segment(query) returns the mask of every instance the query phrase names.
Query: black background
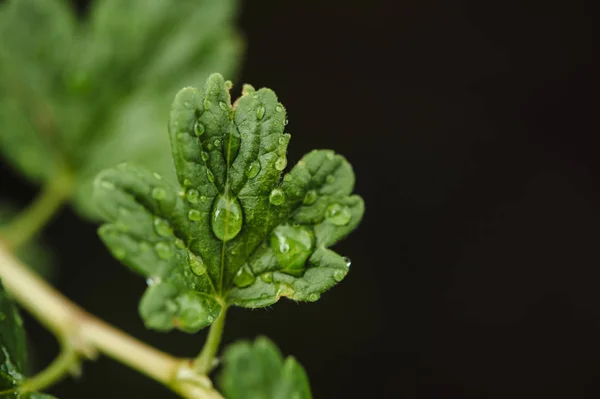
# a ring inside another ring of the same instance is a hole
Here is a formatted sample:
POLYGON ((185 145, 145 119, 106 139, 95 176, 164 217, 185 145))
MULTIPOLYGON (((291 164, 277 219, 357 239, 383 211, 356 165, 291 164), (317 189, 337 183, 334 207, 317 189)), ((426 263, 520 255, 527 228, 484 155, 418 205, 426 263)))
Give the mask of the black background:
MULTIPOLYGON (((346 281, 312 304, 279 303, 266 311, 233 310, 228 320, 224 342, 265 334, 278 343, 285 354, 294 354, 309 371, 315 398, 595 398, 600 394, 599 189, 595 137, 599 132, 596 77, 599 66, 591 61, 595 46, 589 2, 448 0, 344 1, 268 1, 244 1, 239 23, 247 39, 247 54, 238 81, 273 88, 289 110, 292 139, 289 155, 290 165, 313 147, 336 149, 353 163, 357 177, 356 192, 364 197, 368 210, 359 229, 335 249, 354 261, 346 281)), ((97 239, 94 226, 81 221, 66 208, 44 234, 62 266, 56 284, 73 301, 143 340, 180 356, 192 356, 199 350, 205 335, 159 334, 145 330, 137 313, 137 303, 146 283, 116 263, 97 239)), ((52 391, 61 398, 165 398, 174 396, 156 383, 106 358, 86 364, 82 378, 64 382, 52 391)), ((25 204, 37 191, 2 164, 2 195, 25 204)), ((57 348, 53 338, 28 317, 26 321, 40 365, 51 361, 57 348)))

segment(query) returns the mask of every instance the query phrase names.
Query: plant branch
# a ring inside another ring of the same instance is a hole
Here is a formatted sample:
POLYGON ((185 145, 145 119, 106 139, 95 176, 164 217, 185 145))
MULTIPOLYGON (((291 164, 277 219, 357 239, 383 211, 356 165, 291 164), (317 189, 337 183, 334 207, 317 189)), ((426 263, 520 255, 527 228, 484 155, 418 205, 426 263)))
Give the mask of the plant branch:
MULTIPOLYGON (((97 352, 103 353, 167 386, 187 399, 223 399, 221 395, 213 389, 210 379, 205 375, 199 373, 194 369, 192 360, 186 359, 178 359, 143 343, 91 315, 70 301, 28 269, 7 250, 5 245, 0 242, 0 275, 8 292, 27 310, 66 345, 73 349, 78 356, 93 358, 97 352)), ((30 383, 35 384, 37 388, 50 385, 63 376, 69 369, 66 365, 69 357, 65 354, 30 383)), ((219 341, 221 337, 212 339, 213 345, 219 341)))
POLYGON ((70 193, 72 182, 70 175, 65 169, 61 169, 42 189, 40 193, 27 208, 16 216, 12 221, 2 228, 2 239, 7 247, 13 250, 18 248, 28 241, 51 220, 52 216, 57 212, 68 197, 70 193))
POLYGON ((210 330, 207 339, 201 352, 194 362, 194 366, 197 372, 203 374, 207 374, 213 369, 213 362, 221 341, 223 331, 225 322, 227 308, 226 304, 222 304, 222 308, 221 312, 215 321, 210 327, 210 330))

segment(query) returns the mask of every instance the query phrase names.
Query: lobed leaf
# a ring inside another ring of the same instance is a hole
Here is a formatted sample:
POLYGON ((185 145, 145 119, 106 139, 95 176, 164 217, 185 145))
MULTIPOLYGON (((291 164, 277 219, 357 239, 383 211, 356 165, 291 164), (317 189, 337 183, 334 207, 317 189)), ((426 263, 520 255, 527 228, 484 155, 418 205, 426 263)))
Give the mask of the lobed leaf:
POLYGON ((253 343, 245 341, 238 342, 228 347, 225 351, 223 358, 224 367, 219 377, 219 385, 222 391, 228 399, 243 399, 247 398, 274 399, 286 398, 301 399, 312 399, 308 378, 302 366, 292 357, 284 359, 280 351, 271 341, 264 337, 259 337, 253 343))
POLYGON ((169 134, 179 187, 172 186, 158 175, 136 166, 125 164, 98 174, 95 185, 95 202, 107 223, 98 232, 113 255, 135 271, 147 277, 150 286, 142 299, 140 310, 147 326, 160 330, 178 329, 193 332, 213 322, 224 303, 250 307, 267 306, 285 297, 300 301, 315 301, 326 290, 344 278, 350 262, 328 248, 352 231, 358 224, 364 211, 362 198, 352 195, 354 176, 350 164, 341 156, 326 150, 312 151, 281 179, 281 175, 287 164, 286 151, 291 136, 284 132, 286 113, 273 91, 245 86, 242 96, 232 106, 229 92, 231 85, 219 73, 209 76, 203 91, 186 87, 175 97, 170 115, 169 134))

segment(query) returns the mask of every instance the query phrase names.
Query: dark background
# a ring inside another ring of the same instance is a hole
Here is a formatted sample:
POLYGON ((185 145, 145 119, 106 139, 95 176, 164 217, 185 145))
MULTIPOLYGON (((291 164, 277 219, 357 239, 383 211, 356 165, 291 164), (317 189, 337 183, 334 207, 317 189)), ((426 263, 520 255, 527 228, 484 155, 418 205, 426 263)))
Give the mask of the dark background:
MULTIPOLYGON (((584 2, 448 0, 344 1, 268 1, 245 1, 239 22, 249 44, 240 81, 273 88, 290 111, 290 165, 313 147, 333 148, 351 160, 357 175, 356 192, 364 197, 368 210, 359 229, 335 249, 353 260, 352 271, 343 283, 312 304, 280 303, 265 311, 232 310, 224 337, 226 343, 264 333, 278 343, 285 354, 295 354, 309 372, 315 398, 594 398, 600 396, 600 257, 599 253, 600 191, 596 139, 598 132, 598 65, 592 63, 594 47, 591 12, 584 2)), ((62 267, 55 284, 74 301, 143 340, 183 357, 197 353, 205 335, 160 334, 144 330, 136 306, 146 283, 113 260, 95 236, 95 226, 81 221, 66 208, 44 234, 62 267)), ((86 364, 82 378, 59 385, 52 391, 61 398, 165 398, 174 396, 156 383, 106 358, 86 364)), ((53 338, 28 317, 26 321, 40 365, 50 362, 57 348, 53 338)), ((22 181, 2 163, 2 194, 25 204, 37 189, 22 181)))

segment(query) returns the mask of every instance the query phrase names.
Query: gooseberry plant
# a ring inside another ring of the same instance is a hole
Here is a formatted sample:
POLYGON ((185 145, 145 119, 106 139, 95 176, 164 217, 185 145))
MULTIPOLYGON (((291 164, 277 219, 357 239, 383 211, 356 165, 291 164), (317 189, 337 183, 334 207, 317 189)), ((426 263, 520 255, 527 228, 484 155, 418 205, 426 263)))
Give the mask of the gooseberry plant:
MULTIPOLYGON (((82 361, 104 354, 131 367, 172 389, 180 397, 202 399, 283 398, 306 399, 312 396, 305 370, 293 357, 284 358, 275 345, 265 337, 233 343, 219 357, 219 348, 227 311, 229 307, 261 308, 275 304, 282 296, 298 302, 315 302, 321 294, 344 279, 349 269, 349 261, 328 248, 357 228, 365 209, 361 198, 352 194, 355 178, 349 162, 331 150, 313 150, 287 171, 287 112, 272 90, 244 85, 241 97, 232 103, 230 93, 232 83, 216 72, 209 76, 203 89, 185 87, 174 96, 168 122, 171 168, 153 168, 149 159, 117 163, 101 171, 88 183, 90 170, 99 168, 84 159, 69 156, 78 152, 59 142, 57 152, 48 164, 33 165, 20 154, 7 157, 28 174, 42 167, 48 190, 32 206, 3 227, 0 246, 0 397, 42 399, 51 397, 40 393, 80 367, 82 361), (97 231, 101 240, 116 259, 146 279, 148 287, 139 302, 139 313, 146 327, 161 332, 176 330, 192 334, 209 327, 207 339, 195 358, 179 359, 147 345, 92 316, 59 293, 18 259, 18 251, 68 198, 82 215, 103 222, 97 231), (62 349, 55 361, 37 375, 26 378, 27 361, 24 329, 13 299, 57 336, 62 349), (216 389, 210 379, 218 365, 216 389)), ((35 6, 53 22, 64 9, 57 0, 15 0, 0 11, 0 21, 11 13, 28 15, 23 5, 35 6)), ((69 126, 71 108, 61 101, 52 100, 53 115, 62 116, 73 133, 86 124, 80 121, 69 126)), ((174 18, 166 1, 152 2, 149 20, 174 18)), ((16 118, 30 129, 31 136, 21 140, 40 140, 48 125, 28 125, 26 113, 16 118)), ((7 153, 18 147, 4 124, 0 142, 7 153)), ((115 7, 106 15, 121 15, 123 1, 109 0, 102 7, 115 7)), ((66 104, 82 95, 79 73, 75 92, 65 89, 66 104)), ((97 144, 86 151, 96 157, 114 147, 97 144)), ((5 94, 24 80, 4 81, 5 94)), ((130 3, 141 12, 146 2, 137 0, 130 3)), ((124 131, 120 130, 111 141, 122 143, 124 131)), ((220 9, 226 2, 213 2, 211 10, 220 9)), ((96 115, 111 111, 101 103, 96 115)), ((105 141, 108 133, 99 135, 96 143, 105 141)), ((94 71, 84 68, 80 72, 86 77, 94 71)), ((5 113, 3 123, 13 117, 5 113)), ((90 30, 101 36, 102 29, 90 30)), ((92 80, 85 85, 99 84, 92 80)))

